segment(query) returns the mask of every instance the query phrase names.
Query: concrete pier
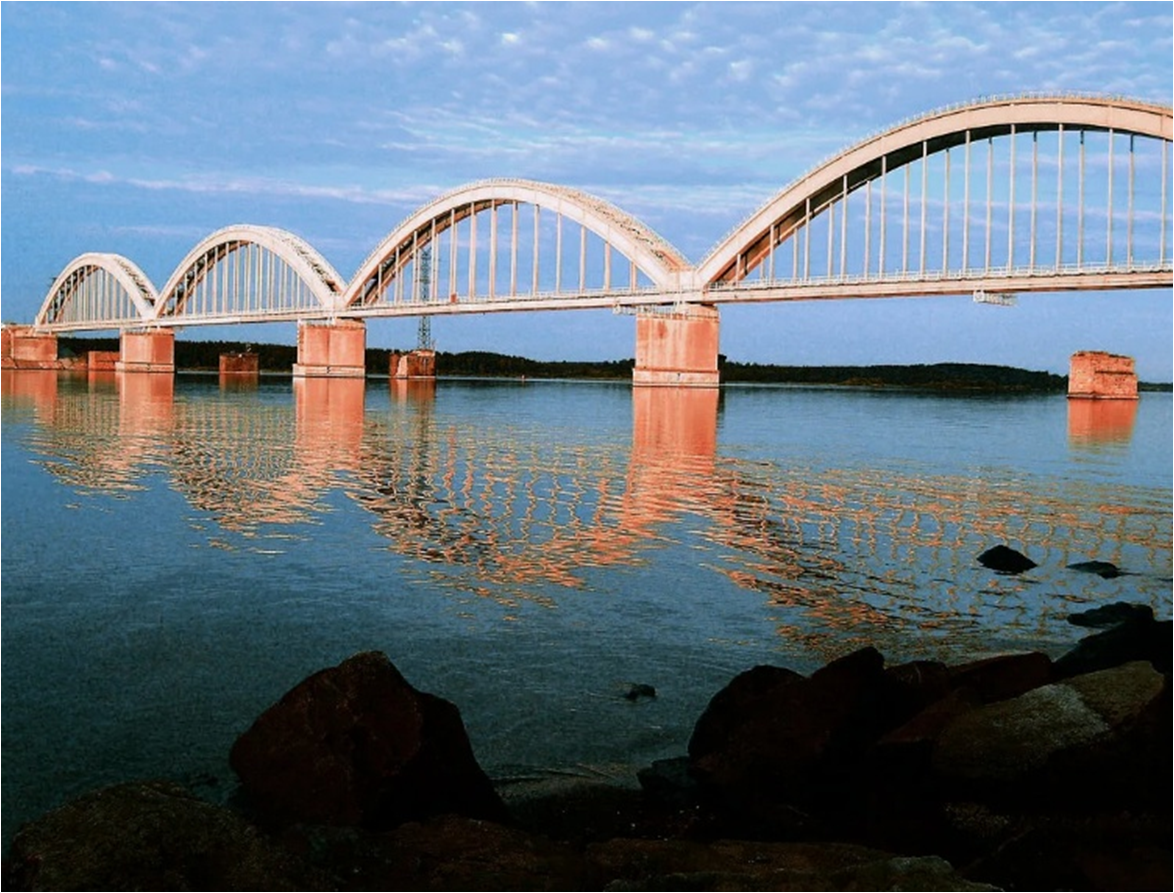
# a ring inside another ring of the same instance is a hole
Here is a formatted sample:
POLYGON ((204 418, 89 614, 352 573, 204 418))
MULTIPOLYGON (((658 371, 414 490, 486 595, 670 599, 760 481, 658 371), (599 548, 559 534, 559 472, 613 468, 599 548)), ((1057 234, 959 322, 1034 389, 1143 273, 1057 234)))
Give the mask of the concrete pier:
POLYGON ((259 356, 254 353, 246 353, 234 352, 219 355, 219 373, 223 376, 232 375, 257 377, 259 373, 259 356))
POLYGON ((436 353, 432 350, 419 349, 404 353, 392 352, 389 359, 389 374, 392 379, 436 379, 436 353))
POLYGON ((175 374, 174 351, 175 334, 173 329, 152 329, 154 330, 125 331, 120 336, 120 358, 115 365, 115 371, 125 373, 154 373, 175 374))
POLYGON ((293 367, 293 377, 365 378, 365 323, 357 320, 338 320, 333 322, 313 321, 301 321, 298 328, 297 361, 293 367))
POLYGON ((1071 355, 1068 391, 1069 398, 1080 398, 1126 400, 1138 400, 1138 381, 1133 358, 1099 351, 1081 351, 1071 355))
POLYGON ((719 332, 719 315, 716 307, 709 305, 696 305, 685 309, 666 312, 645 312, 637 314, 636 364, 633 370, 633 386, 717 387, 719 383, 718 360, 719 332))
POLYGON ((114 372, 121 357, 120 352, 114 351, 88 351, 86 355, 86 367, 89 372, 114 372))
POLYGON ((37 332, 32 326, 4 325, 0 331, 0 368, 9 369, 39 369, 43 370, 60 368, 57 352, 57 336, 51 333, 37 332))

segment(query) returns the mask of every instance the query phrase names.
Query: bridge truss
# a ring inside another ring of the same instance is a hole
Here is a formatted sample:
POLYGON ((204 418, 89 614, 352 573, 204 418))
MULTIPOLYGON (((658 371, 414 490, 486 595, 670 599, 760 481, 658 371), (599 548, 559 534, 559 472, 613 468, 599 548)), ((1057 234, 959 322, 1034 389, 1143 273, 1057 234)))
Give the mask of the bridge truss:
POLYGON ((600 198, 569 187, 518 179, 487 180, 453 190, 421 208, 388 234, 347 283, 317 251, 293 233, 270 227, 239 225, 216 231, 193 248, 159 291, 132 261, 114 254, 85 254, 70 262, 53 283, 33 324, 43 331, 74 331, 312 319, 353 318, 518 310, 607 308, 816 299, 1170 287, 1173 283, 1170 241, 1172 109, 1122 98, 1032 95, 991 99, 928 113, 866 139, 819 165, 777 194, 736 228, 695 266, 647 225, 600 198))

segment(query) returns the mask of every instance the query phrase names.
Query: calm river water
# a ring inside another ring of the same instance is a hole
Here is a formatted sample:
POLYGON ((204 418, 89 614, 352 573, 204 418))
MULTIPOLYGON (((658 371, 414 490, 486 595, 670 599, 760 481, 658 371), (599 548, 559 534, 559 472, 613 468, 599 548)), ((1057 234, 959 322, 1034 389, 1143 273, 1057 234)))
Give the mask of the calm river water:
POLYGON ((2 521, 3 834, 6 847, 18 824, 94 786, 134 778, 170 776, 214 800, 232 794, 228 748, 257 715, 299 680, 360 650, 384 650, 413 684, 459 705, 479 760, 493 777, 568 772, 625 779, 653 759, 680 754, 705 703, 733 674, 767 661, 807 672, 854 648, 874 643, 892 663, 922 656, 956 660, 1016 649, 1068 650, 1082 632, 1064 621, 1071 611, 1115 599, 1146 602, 1168 617, 1171 599, 1171 395, 1146 393, 1138 404, 1069 402, 1063 396, 969 397, 843 389, 725 387, 721 393, 635 390, 623 383, 441 381, 437 384, 269 379, 245 387, 202 376, 81 376, 3 374, 2 521), (1000 576, 979 566, 976 555, 999 542, 1022 550, 1040 565, 1022 576, 1000 576), (1110 560, 1129 573, 1109 580, 1065 568, 1088 559, 1110 560), (626 701, 632 682, 655 686, 656 700, 626 701))

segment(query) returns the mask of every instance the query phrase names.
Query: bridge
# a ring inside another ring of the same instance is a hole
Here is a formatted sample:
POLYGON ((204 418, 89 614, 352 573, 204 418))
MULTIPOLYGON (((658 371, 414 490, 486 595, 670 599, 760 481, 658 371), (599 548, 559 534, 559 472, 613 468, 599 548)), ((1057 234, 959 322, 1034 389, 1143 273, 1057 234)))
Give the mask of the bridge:
POLYGON ((133 261, 112 253, 86 253, 72 260, 56 277, 26 337, 35 340, 75 331, 121 331, 123 371, 172 370, 174 329, 183 326, 288 321, 299 322, 297 376, 362 376, 366 318, 606 307, 637 316, 636 384, 716 386, 720 304, 772 301, 962 295, 1005 304, 1017 293, 1172 287, 1174 278, 1169 241, 1172 108, 1125 98, 1064 94, 997 97, 929 112, 861 141, 827 160, 774 195, 695 264, 644 223, 603 199, 567 186, 516 179, 487 180, 451 190, 418 210, 387 234, 347 282, 321 254, 299 236, 271 226, 233 225, 210 234, 188 253, 160 289, 133 261))

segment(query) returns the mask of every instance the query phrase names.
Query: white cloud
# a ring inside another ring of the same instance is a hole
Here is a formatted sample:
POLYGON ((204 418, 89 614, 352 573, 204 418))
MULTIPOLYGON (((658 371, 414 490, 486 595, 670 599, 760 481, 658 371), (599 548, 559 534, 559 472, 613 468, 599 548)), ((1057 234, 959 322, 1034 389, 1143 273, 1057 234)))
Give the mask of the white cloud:
POLYGON ((745 59, 730 62, 728 68, 730 78, 734 81, 741 82, 749 79, 753 71, 754 64, 751 60, 745 59))

